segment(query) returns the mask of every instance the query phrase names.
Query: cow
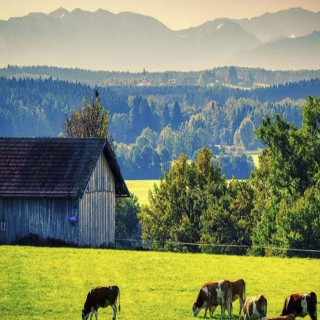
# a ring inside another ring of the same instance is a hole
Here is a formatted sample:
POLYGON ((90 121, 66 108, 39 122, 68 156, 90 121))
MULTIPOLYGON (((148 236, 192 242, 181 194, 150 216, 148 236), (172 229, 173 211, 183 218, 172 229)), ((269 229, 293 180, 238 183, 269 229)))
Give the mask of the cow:
MULTIPOLYGON (((232 292, 232 302, 239 298, 240 308, 239 315, 240 315, 243 308, 243 305, 246 298, 245 289, 245 281, 242 279, 240 279, 233 282, 231 282, 232 292)), ((212 306, 211 309, 212 314, 215 310, 217 306, 212 306)), ((207 307, 206 310, 208 309, 207 307)))
POLYGON ((243 308, 244 302, 246 300, 245 285, 245 281, 242 279, 240 279, 233 282, 231 282, 232 290, 232 300, 233 302, 237 299, 239 298, 240 307, 239 314, 240 315, 243 308))
POLYGON ((248 320, 257 319, 261 319, 265 317, 266 317, 267 311, 267 302, 266 298, 262 295, 258 295, 260 296, 250 297, 246 299, 243 307, 244 319, 242 316, 240 319, 248 320))
POLYGON ((119 313, 120 311, 120 289, 116 286, 99 286, 95 288, 88 292, 87 298, 84 305, 84 309, 82 311, 82 319, 84 320, 88 319, 89 315, 91 314, 90 320, 91 320, 94 313, 96 320, 98 320, 98 308, 105 308, 110 305, 113 310, 113 320, 116 320, 116 314, 117 310, 116 303, 119 295, 119 313))
POLYGON ((262 320, 295 320, 295 315, 293 314, 289 314, 284 316, 270 317, 266 318, 262 318, 262 320))
POLYGON ((292 294, 288 296, 285 300, 283 309, 281 314, 280 315, 282 316, 290 314, 294 314, 296 318, 297 317, 304 317, 308 314, 310 316, 312 320, 316 320, 317 318, 317 298, 316 293, 312 292, 308 294, 292 294))
POLYGON ((205 313, 204 317, 206 317, 207 309, 209 308, 211 318, 213 315, 212 310, 212 306, 221 305, 221 313, 224 318, 225 310, 226 308, 230 316, 232 316, 232 293, 231 282, 226 280, 217 282, 210 282, 206 283, 201 287, 198 295, 196 300, 193 304, 192 310, 193 312, 193 316, 197 316, 201 309, 205 308, 205 313))

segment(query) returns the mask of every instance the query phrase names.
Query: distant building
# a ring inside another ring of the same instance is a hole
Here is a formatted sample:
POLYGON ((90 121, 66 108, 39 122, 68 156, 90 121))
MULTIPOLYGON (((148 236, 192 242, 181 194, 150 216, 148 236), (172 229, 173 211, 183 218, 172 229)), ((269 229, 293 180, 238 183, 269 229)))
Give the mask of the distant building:
POLYGON ((152 85, 150 81, 144 80, 142 82, 138 83, 138 85, 136 86, 141 87, 150 87, 152 85))
POLYGON ((6 244, 15 243, 19 240, 30 235, 37 235, 42 239, 50 239, 59 240, 73 245, 98 247, 107 246, 115 242, 115 198, 130 196, 114 154, 107 140, 98 138, 0 138, 0 243, 6 244))

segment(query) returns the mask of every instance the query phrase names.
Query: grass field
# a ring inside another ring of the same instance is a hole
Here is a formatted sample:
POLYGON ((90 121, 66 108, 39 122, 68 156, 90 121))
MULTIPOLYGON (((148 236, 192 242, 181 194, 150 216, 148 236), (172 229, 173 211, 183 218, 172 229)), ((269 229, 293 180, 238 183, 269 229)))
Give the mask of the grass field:
POLYGON ((255 167, 259 168, 259 157, 258 159, 259 155, 260 154, 251 154, 252 158, 253 158, 253 162, 255 167))
POLYGON ((130 192, 135 194, 138 198, 140 206, 144 204, 148 204, 149 203, 148 198, 148 193, 151 188, 153 191, 153 186, 155 183, 158 184, 160 180, 125 180, 126 184, 130 192))
MULTIPOLYGON (((138 198, 140 206, 144 204, 148 204, 149 203, 148 198, 148 194, 149 190, 154 188, 153 187, 154 183, 158 184, 160 180, 125 180, 126 184, 130 192, 135 194, 138 198)), ((255 153, 252 154, 250 153, 247 154, 253 157, 254 166, 259 167, 259 160, 258 158, 259 154, 255 153)))
MULTIPOLYGON (((120 289, 121 312, 116 319, 131 320, 194 319, 191 311, 192 305, 202 284, 209 280, 234 279, 242 278, 246 281, 247 297, 263 293, 268 301, 268 316, 280 314, 286 295, 296 292, 305 293, 312 291, 320 294, 320 260, 225 256, 200 254, 186 254, 96 249, 52 248, 8 246, 0 246, 1 267, 0 272, 0 310, 1 320, 20 320, 29 319, 44 320, 65 319, 72 320, 81 318, 81 311, 89 290, 98 285, 118 285, 120 289)), ((112 308, 99 309, 99 320, 112 319, 112 308)), ((238 312, 239 301, 233 303, 235 316, 238 312)), ((220 307, 214 317, 220 318, 220 307)), ((203 318, 204 311, 200 311, 198 318, 203 318)))

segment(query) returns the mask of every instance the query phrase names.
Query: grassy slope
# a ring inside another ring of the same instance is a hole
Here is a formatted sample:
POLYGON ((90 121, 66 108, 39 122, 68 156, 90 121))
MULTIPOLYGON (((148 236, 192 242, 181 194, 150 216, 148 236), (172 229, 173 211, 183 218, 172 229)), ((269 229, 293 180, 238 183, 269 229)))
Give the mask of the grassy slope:
MULTIPOLYGON (((79 319, 87 293, 93 286, 118 284, 121 294, 121 312, 118 319, 132 320, 137 319, 192 319, 191 307, 201 285, 208 280, 234 279, 243 278, 247 284, 247 296, 264 294, 268 301, 268 316, 280 314, 286 295, 295 292, 308 292, 313 291, 320 294, 320 260, 267 258, 224 256, 199 254, 183 254, 148 252, 120 251, 96 249, 47 248, 0 246, 1 267, 0 272, 0 312, 2 320, 41 319, 79 319)), ((99 309, 99 319, 112 319, 112 311, 110 307, 106 309, 99 309)), ((234 313, 237 314, 239 305, 237 300, 234 304, 234 313)), ((220 307, 214 315, 219 316, 220 307)), ((198 316, 203 317, 203 310, 198 316)))

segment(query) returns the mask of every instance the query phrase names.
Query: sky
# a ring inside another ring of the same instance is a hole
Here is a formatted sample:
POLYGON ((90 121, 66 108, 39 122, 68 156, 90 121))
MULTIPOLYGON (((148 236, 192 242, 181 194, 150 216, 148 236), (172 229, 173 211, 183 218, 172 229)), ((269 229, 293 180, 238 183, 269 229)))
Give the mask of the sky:
POLYGON ((267 12, 275 12, 294 7, 300 7, 315 12, 320 12, 320 0, 76 0, 5 0, 0 0, 0 20, 7 20, 11 17, 19 17, 24 16, 32 12, 38 12, 49 13, 61 7, 71 11, 76 8, 93 12, 99 9, 99 8, 110 11, 115 14, 128 11, 154 17, 173 30, 179 30, 193 26, 197 26, 207 21, 226 17, 236 19, 257 17, 267 12))

